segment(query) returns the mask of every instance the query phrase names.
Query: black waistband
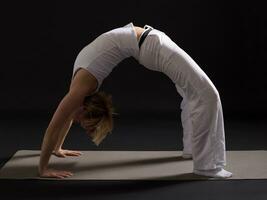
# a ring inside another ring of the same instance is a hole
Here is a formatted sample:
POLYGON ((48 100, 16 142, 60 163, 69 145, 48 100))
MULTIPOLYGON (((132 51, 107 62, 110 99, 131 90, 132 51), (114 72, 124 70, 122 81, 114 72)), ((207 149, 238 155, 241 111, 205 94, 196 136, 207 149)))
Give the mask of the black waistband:
POLYGON ((147 36, 148 34, 153 28, 149 28, 151 27, 148 28, 145 30, 144 31, 140 38, 138 45, 139 47, 140 48, 143 42, 147 36))

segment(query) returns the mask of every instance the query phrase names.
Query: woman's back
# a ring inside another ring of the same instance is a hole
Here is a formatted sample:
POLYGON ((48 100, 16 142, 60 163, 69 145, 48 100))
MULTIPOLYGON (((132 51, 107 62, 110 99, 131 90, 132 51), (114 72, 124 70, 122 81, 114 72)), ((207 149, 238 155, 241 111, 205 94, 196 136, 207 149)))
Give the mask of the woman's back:
POLYGON ((106 32, 100 35, 94 40, 80 51, 75 61, 73 71, 73 77, 79 68, 83 68, 87 70, 95 76, 98 81, 98 87, 96 91, 98 91, 100 86, 105 78, 109 75, 115 66, 124 59, 132 56, 138 60, 139 52, 137 34, 134 27, 132 22, 124 26, 106 32))

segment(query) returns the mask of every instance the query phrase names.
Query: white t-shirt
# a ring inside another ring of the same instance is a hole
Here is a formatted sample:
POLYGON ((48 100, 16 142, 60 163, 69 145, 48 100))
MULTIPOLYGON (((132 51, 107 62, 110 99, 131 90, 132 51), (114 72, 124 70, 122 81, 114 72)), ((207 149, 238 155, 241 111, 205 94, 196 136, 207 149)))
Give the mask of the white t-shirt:
POLYGON ((111 30, 100 35, 89 44, 82 49, 79 53, 75 61, 73 70, 72 79, 79 68, 83 68, 87 70, 94 75, 98 82, 98 86, 94 93, 98 91, 103 81, 111 72, 116 65, 124 59, 132 56, 138 60, 139 54, 139 50, 137 36, 132 21, 126 25, 112 30, 111 30))

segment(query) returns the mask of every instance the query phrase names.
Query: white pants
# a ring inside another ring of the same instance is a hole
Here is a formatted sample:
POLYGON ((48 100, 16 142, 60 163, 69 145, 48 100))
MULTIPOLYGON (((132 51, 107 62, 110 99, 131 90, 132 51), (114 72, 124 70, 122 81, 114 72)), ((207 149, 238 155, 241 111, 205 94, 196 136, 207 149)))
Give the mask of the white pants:
POLYGON ((184 153, 192 153, 194 166, 194 169, 202 170, 213 169, 225 166, 226 164, 225 149, 225 139, 223 115, 221 102, 219 94, 216 88, 209 78, 204 72, 190 56, 170 39, 164 32, 154 29, 149 34, 142 45, 140 50, 139 63, 143 65, 147 68, 156 71, 161 71, 170 78, 175 85, 177 91, 183 98, 180 107, 182 110, 181 115, 181 119, 183 130, 183 149, 184 153))
MULTIPOLYGON (((200 103, 200 101, 188 100, 185 96, 181 103, 180 108, 182 109, 181 114, 181 119, 183 130, 183 152, 186 153, 192 154, 194 163, 194 169, 202 170, 205 169, 212 169, 225 166, 226 165, 225 150, 225 138, 224 127, 223 114, 221 102, 219 96, 211 94, 211 96, 207 95, 207 103, 200 103)), ((179 91, 177 84, 176 86, 175 84, 177 91, 179 91)))

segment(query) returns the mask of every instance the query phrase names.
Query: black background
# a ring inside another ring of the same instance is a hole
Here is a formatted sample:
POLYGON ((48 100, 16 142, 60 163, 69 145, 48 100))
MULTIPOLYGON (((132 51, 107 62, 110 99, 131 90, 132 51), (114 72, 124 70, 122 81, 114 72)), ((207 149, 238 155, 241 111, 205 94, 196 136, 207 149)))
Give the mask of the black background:
MULTIPOLYGON (((131 23, 138 26, 150 25, 164 32, 190 55, 208 75, 219 91, 224 111, 227 150, 266 150, 266 118, 265 114, 267 110, 266 49, 267 22, 266 7, 262 1, 187 0, 121 1, 76 1, 10 1, 1 4, 1 35, 0 110, 0 162, 1 168, 19 149, 40 150, 43 137, 49 122, 60 101, 67 92, 69 87, 75 58, 82 48, 103 32, 131 23)), ((112 137, 107 137, 97 148, 89 139, 82 128, 74 125, 64 144, 64 149, 91 150, 182 150, 182 127, 180 121, 180 105, 181 99, 170 79, 162 73, 151 71, 140 65, 132 57, 121 62, 104 81, 100 89, 113 95, 114 104, 120 115, 116 120, 112 137)), ((24 199, 89 199, 133 199, 230 199, 266 199, 266 180, 185 181, 148 182, 144 181, 75 181, 0 180, 0 194, 3 199, 17 198, 24 199)))
MULTIPOLYGON (((4 21, 3 28, 2 56, 3 56, 0 79, 1 90, 0 109, 3 113, 21 115, 28 113, 43 115, 52 114, 60 101, 68 90, 72 73, 74 60, 81 49, 99 35, 104 32, 132 22, 138 26, 150 25, 164 32, 181 47, 195 60, 211 79, 219 91, 223 106, 225 117, 245 117, 256 118, 264 116, 267 110, 266 79, 266 23, 265 6, 258 2, 228 1, 190 0, 188 1, 93 1, 23 1, 12 2, 6 5, 6 11, 3 17, 4 21)), ((141 113, 179 113, 179 107, 181 99, 170 79, 162 73, 148 70, 137 62, 134 58, 128 58, 120 63, 104 81, 100 89, 112 94, 114 103, 119 113, 124 114, 141 113)))

